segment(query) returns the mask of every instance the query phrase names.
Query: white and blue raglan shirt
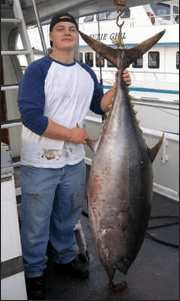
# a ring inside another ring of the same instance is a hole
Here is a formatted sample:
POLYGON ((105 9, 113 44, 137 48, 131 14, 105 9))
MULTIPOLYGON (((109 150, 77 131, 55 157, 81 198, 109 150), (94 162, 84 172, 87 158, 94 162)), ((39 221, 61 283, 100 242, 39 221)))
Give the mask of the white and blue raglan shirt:
POLYGON ((97 114, 103 115, 103 113, 100 107, 100 102, 103 95, 103 87, 98 81, 96 76, 90 67, 78 61, 71 64, 63 64, 55 60, 48 56, 46 56, 34 62, 27 68, 19 87, 18 100, 22 123, 22 133, 21 164, 24 165, 42 168, 60 168, 66 165, 73 165, 79 163, 85 156, 83 144, 75 144, 68 142, 46 138, 42 136, 48 125, 48 118, 57 123, 70 129, 76 127, 77 123, 81 126, 89 108, 97 114))

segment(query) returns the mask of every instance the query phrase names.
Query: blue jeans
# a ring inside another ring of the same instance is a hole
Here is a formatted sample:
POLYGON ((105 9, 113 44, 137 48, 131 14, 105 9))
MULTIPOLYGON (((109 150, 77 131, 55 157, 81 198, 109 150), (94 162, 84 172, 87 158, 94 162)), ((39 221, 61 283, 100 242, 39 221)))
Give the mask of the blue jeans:
POLYGON ((74 166, 66 165, 65 167, 57 169, 39 168, 25 166, 21 166, 21 178, 22 198, 21 205, 22 211, 21 232, 22 248, 25 272, 27 277, 41 277, 46 266, 47 259, 46 252, 48 242, 49 240, 54 250, 54 260, 59 263, 67 263, 73 260, 76 254, 76 242, 73 228, 80 217, 82 210, 84 198, 85 167, 84 160, 74 166))

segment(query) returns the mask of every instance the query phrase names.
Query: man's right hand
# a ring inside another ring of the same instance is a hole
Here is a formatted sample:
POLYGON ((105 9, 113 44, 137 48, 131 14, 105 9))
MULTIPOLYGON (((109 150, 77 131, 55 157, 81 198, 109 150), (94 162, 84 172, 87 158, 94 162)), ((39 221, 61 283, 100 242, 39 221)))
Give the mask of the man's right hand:
POLYGON ((79 127, 77 127, 70 130, 71 131, 70 136, 70 142, 74 143, 75 144, 87 144, 87 140, 89 137, 87 130, 84 129, 79 127))

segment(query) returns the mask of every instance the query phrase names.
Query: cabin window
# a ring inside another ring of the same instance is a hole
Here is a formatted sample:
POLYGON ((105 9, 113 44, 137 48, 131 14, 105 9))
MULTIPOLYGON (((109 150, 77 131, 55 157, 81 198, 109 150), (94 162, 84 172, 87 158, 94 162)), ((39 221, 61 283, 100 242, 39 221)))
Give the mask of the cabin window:
POLYGON ((97 17, 97 21, 100 21, 107 20, 107 12, 102 12, 104 13, 97 14, 96 19, 97 17))
POLYGON ((179 50, 176 54, 176 68, 179 69, 179 50))
POLYGON ((88 66, 93 67, 93 53, 92 52, 89 52, 85 53, 85 64, 90 65, 88 66))
MULTIPOLYGON (((116 20, 118 16, 118 14, 115 10, 114 12, 105 12, 98 14, 97 13, 96 19, 97 17, 97 21, 110 20, 116 20)), ((127 6, 121 16, 121 18, 130 18, 130 10, 127 6)))
POLYGON ((83 53, 81 51, 79 54, 79 61, 82 62, 83 62, 83 53))
POLYGON ((90 16, 86 16, 84 20, 84 23, 93 22, 94 20, 94 15, 88 15, 90 16))
POLYGON ((125 8, 122 14, 121 13, 121 18, 130 18, 131 14, 129 7, 125 7, 125 8))
POLYGON ((141 57, 135 60, 132 65, 133 68, 143 68, 143 58, 141 55, 141 57))
POLYGON ((165 20, 170 20, 170 5, 162 3, 158 3, 156 4, 150 4, 151 7, 154 12, 155 15, 160 17, 164 19, 165 20))
POLYGON ((148 55, 148 67, 151 69, 158 69, 160 66, 160 53, 158 52, 149 52, 148 55))
POLYGON ((107 16, 107 19, 110 20, 116 20, 118 16, 118 14, 115 10, 115 12, 109 12, 107 16))
POLYGON ((104 67, 105 65, 105 59, 100 55, 96 53, 96 66, 99 67, 104 67))

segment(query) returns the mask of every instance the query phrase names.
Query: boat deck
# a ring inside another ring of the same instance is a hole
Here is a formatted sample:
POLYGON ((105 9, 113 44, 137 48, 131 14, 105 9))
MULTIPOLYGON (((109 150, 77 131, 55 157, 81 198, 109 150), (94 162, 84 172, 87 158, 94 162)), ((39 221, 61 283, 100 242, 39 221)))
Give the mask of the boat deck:
MULTIPOLYGON (((129 270, 127 276, 123 276, 120 272, 116 272, 115 279, 115 283, 119 283, 122 279, 128 283, 128 288, 121 292, 114 292, 109 289, 109 281, 105 271, 96 253, 90 228, 88 217, 82 213, 81 222, 88 247, 90 262, 89 268, 90 274, 89 278, 85 280, 72 279, 70 276, 53 275, 53 263, 50 255, 50 262, 47 270, 46 289, 46 300, 179 300, 179 249, 177 246, 179 243, 179 203, 162 196, 154 192, 151 217, 160 216, 164 218, 151 219, 148 226, 166 225, 170 223, 175 224, 172 226, 167 226, 147 231, 155 238, 165 241, 167 245, 157 242, 146 237, 142 247, 135 261, 129 270), (168 245, 170 244, 175 245, 175 247, 168 245)), ((86 205, 83 211, 87 213, 86 205)))

